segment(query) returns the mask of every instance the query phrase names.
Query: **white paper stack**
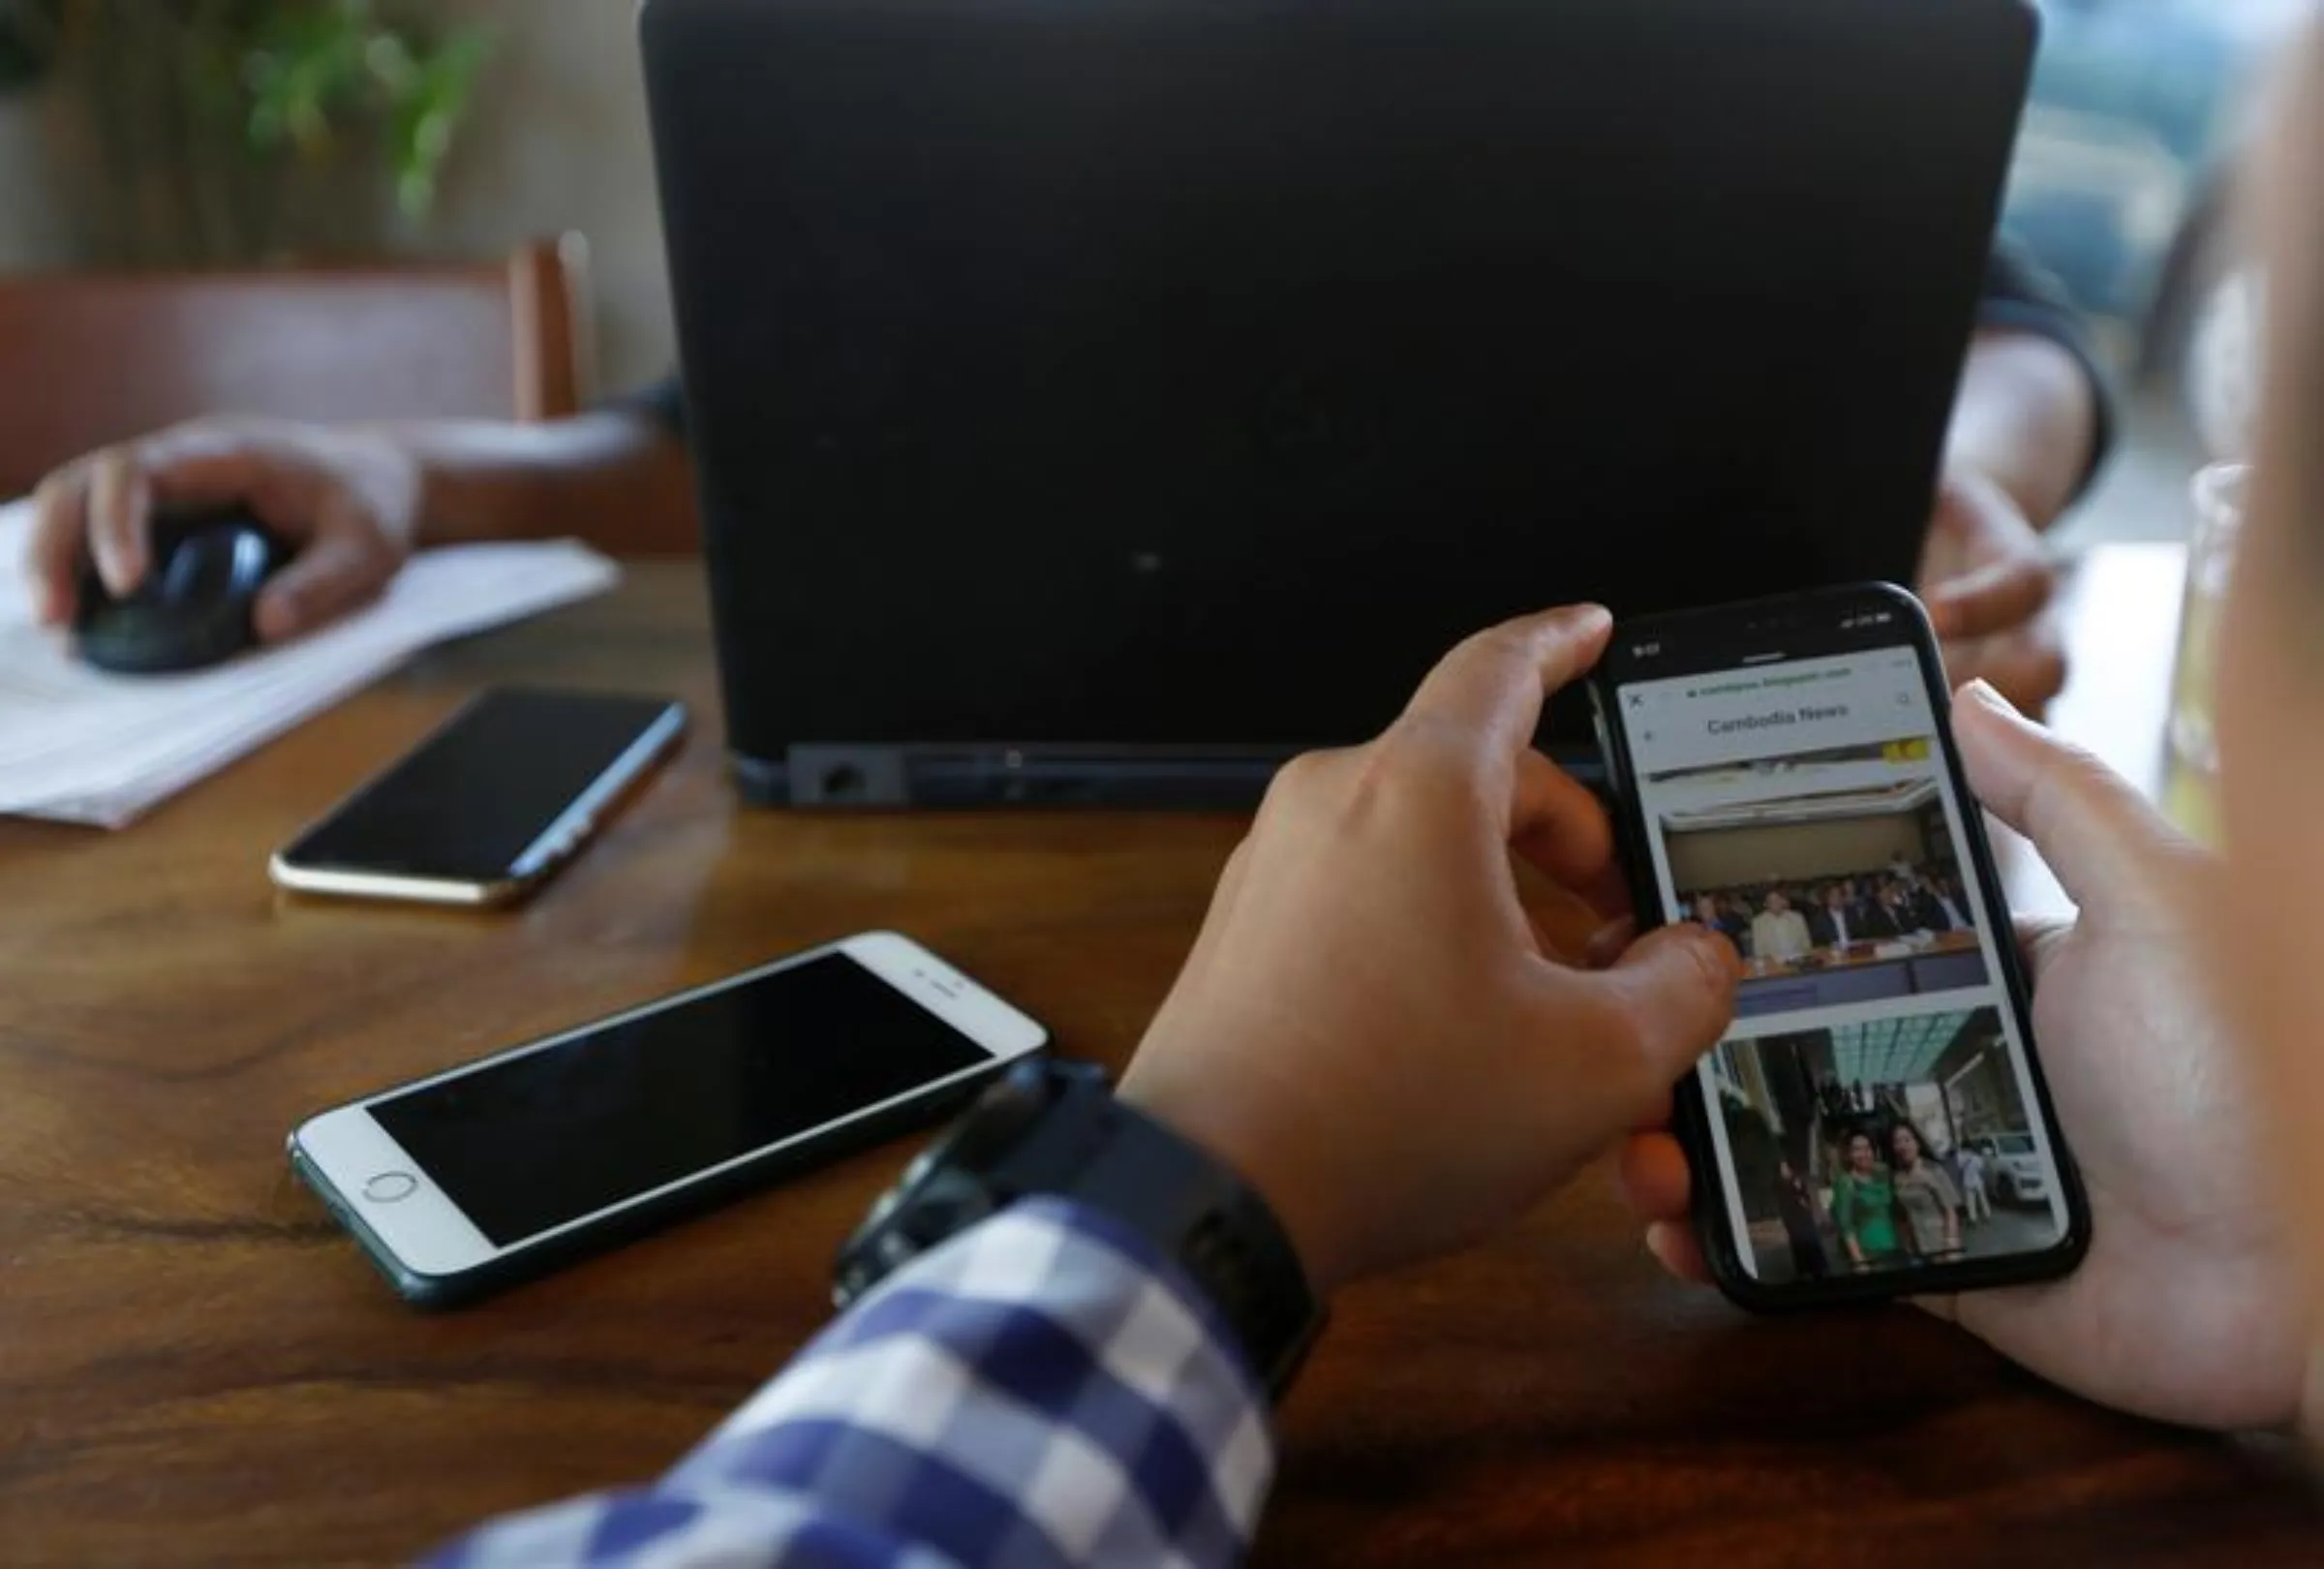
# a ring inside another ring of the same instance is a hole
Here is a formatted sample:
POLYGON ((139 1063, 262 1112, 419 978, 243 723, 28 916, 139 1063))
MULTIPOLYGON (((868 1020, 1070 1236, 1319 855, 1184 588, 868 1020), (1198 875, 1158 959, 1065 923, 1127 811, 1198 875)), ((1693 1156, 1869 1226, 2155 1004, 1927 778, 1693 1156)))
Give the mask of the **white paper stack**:
POLYGON ((380 677, 429 645, 541 612, 606 590, 618 580, 618 569, 601 555, 570 542, 466 546, 425 553, 410 563, 379 603, 312 636, 203 671, 179 676, 131 677, 102 673, 74 660, 61 633, 37 628, 20 568, 31 518, 27 507, 0 507, 0 813, 117 827, 380 677))

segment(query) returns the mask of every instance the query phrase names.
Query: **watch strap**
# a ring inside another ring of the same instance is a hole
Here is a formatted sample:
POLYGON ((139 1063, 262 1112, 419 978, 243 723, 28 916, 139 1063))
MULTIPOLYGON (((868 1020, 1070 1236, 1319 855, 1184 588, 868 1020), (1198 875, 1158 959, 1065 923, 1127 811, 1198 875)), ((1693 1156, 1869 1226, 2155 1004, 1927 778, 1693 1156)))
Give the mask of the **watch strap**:
POLYGON ((1021 1199, 1050 1194, 1090 1206, 1148 1241, 1185 1273, 1238 1344, 1272 1400, 1287 1392, 1327 1319, 1288 1235, 1264 1198, 1228 1166, 1159 1121, 1113 1096, 1100 1069, 1053 1061, 1021 1064, 1004 1077, 951 1135, 923 1155, 841 1255, 839 1298, 843 1305, 910 1258, 1021 1199))

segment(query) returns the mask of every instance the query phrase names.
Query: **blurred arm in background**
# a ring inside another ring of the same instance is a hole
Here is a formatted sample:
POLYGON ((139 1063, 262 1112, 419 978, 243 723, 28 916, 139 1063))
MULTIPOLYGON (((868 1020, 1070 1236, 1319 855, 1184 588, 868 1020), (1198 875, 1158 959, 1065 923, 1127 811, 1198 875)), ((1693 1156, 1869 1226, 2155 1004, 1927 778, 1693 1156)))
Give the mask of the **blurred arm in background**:
POLYGON ((489 538, 575 538, 605 543, 645 532, 663 537, 687 537, 694 531, 694 473, 688 450, 682 393, 674 378, 636 396, 566 420, 539 425, 421 424, 394 431, 420 461, 429 478, 418 536, 423 546, 489 538))
POLYGON ((1984 678, 2022 707, 2036 712, 2062 690, 2066 673, 2062 642, 2048 612, 2058 576, 2041 535, 2087 492, 2114 443, 2114 418, 2106 384, 2081 320, 2053 280, 2006 247, 1993 259, 1947 440, 1942 477, 1919 579, 1956 684, 1984 678))

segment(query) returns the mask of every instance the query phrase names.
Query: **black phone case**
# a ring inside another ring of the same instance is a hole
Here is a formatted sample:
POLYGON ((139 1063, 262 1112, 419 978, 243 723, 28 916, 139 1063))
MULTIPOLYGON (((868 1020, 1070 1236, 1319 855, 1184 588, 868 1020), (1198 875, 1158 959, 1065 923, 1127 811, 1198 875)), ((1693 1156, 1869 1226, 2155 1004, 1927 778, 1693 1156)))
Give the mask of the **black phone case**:
MULTIPOLYGON (((1697 1072, 1689 1071, 1674 1092, 1674 1130, 1690 1161, 1693 1219, 1716 1282, 1727 1298, 1751 1312, 1771 1315, 2036 1283, 2063 1277, 2079 1267, 2089 1248, 2092 1224, 2086 1189, 2054 1108, 2031 1021, 2032 990, 1996 870, 1980 806, 1971 792, 1951 735, 1951 702, 1937 641, 1918 598, 1891 584, 1865 584, 1643 619, 1616 628, 1615 639, 1636 640, 1659 628, 1817 612, 1822 605, 1879 596, 1902 608, 1930 698, 1938 744, 1963 819, 1965 846, 1984 895, 1980 914, 2007 938, 1997 942, 2003 992, 2026 1050, 2038 1111, 2050 1134, 2067 1215, 2066 1231, 2055 1247, 2043 1252, 1877 1275, 1833 1277, 1820 1281, 1770 1286, 1756 1280, 1744 1266, 1729 1229, 1707 1120, 1712 1114, 1697 1072)), ((1629 752, 1609 676, 1604 662, 1589 680, 1610 803, 1627 881, 1643 931, 1667 924, 1629 752)))
POLYGON ((999 1061, 960 1084, 947 1084, 836 1133, 811 1136, 721 1174, 454 1277, 428 1276, 408 1269, 366 1223, 359 1211, 308 1159, 293 1137, 287 1146, 291 1168, 356 1241, 371 1263, 409 1305, 431 1311, 457 1308, 707 1212, 779 1181, 822 1166, 943 1121, 969 1103, 1012 1063, 999 1061))

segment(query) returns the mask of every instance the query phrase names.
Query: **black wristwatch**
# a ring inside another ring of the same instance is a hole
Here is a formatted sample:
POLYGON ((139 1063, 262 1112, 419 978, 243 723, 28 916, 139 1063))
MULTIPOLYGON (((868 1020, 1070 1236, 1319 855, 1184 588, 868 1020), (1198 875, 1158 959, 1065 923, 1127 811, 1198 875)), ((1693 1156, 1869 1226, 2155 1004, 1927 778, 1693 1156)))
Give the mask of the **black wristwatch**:
POLYGON ((1042 1059, 1019 1064, 994 1084, 954 1128, 918 1157, 840 1252, 834 1299, 844 1309, 901 1266, 1023 1198, 1050 1194, 1077 1200, 1127 1225, 1178 1263, 1221 1315, 1275 1400, 1285 1394, 1327 1319, 1289 1239, 1267 1203, 1237 1175, 1189 1141, 1113 1096, 1101 1068, 1042 1059))

